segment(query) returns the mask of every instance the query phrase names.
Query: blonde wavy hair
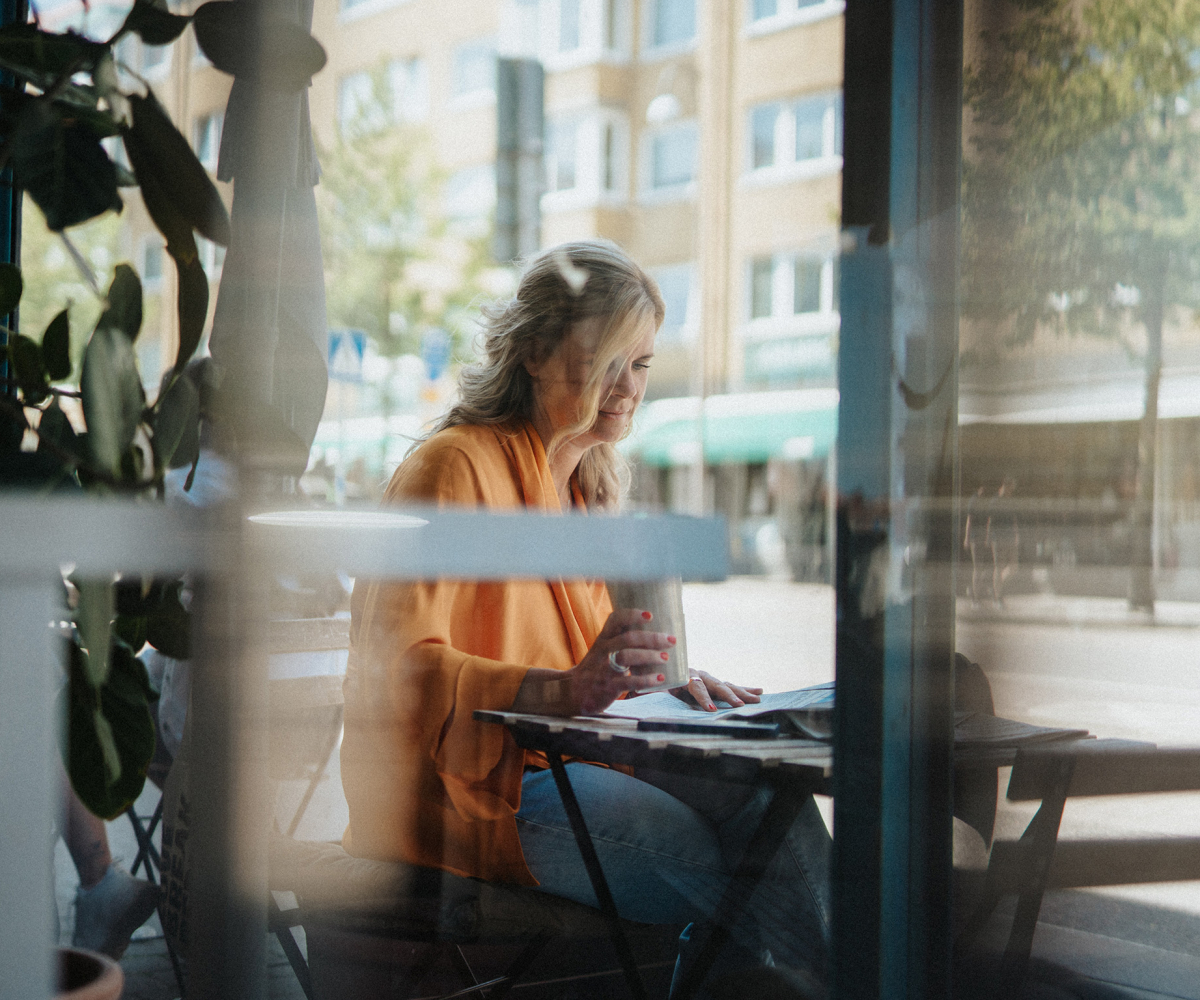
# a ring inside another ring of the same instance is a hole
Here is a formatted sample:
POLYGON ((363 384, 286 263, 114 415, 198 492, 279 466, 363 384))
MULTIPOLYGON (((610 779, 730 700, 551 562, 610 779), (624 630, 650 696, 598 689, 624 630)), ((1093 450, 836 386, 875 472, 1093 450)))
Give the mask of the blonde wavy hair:
MULTIPOLYGON (((526 261, 515 298, 484 310, 483 361, 463 368, 458 379, 459 400, 429 433, 464 424, 497 425, 532 419, 534 384, 525 362, 540 363, 555 351, 573 324, 598 316, 605 320, 594 360, 581 394, 577 421, 558 429, 545 448, 551 457, 566 441, 594 425, 602 399, 598 398, 606 372, 615 361, 627 362, 648 321, 657 329, 664 319, 664 304, 656 283, 616 244, 605 239, 568 242, 540 252, 526 261)), ((615 510, 628 486, 629 474, 625 461, 612 445, 606 443, 587 449, 575 474, 585 501, 590 508, 615 510)))

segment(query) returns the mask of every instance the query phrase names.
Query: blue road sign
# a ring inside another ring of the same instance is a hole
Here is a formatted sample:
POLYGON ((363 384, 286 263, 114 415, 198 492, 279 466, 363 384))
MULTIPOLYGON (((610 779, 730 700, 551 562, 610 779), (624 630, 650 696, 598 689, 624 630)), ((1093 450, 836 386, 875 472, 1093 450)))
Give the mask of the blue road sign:
POLYGON ((346 382, 361 382, 363 375, 363 362, 366 345, 366 332, 358 329, 331 329, 329 333, 328 346, 328 373, 330 379, 346 382))

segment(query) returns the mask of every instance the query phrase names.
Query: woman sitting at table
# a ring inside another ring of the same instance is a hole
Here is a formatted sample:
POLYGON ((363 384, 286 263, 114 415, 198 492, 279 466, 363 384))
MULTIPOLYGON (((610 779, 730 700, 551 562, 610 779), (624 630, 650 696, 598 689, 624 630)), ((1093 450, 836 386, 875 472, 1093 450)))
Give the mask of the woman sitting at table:
MULTIPOLYGON (((640 629, 642 612, 613 610, 603 581, 407 582, 359 581, 354 590, 341 769, 351 816, 344 847, 355 855, 436 867, 456 874, 528 886, 594 906, 595 897, 544 757, 520 749, 503 727, 474 721, 474 709, 512 710, 566 716, 603 711, 616 699, 656 685, 674 636, 640 629)), ((486 315, 483 362, 463 368, 459 401, 398 468, 387 490, 386 501, 499 510, 527 508, 547 513, 617 511, 628 475, 614 445, 627 435, 642 396, 664 307, 655 283, 613 243, 587 240, 544 251, 528 263, 514 300, 486 315)), ((567 768, 621 915, 636 922, 686 924, 709 916, 771 796, 769 789, 648 775, 574 761, 567 768)), ((810 798, 753 897, 747 918, 719 963, 727 970, 738 961, 774 962, 823 973, 828 929, 828 832, 810 798)), ((762 689, 738 687, 695 670, 685 692, 702 708, 757 701, 762 689)))

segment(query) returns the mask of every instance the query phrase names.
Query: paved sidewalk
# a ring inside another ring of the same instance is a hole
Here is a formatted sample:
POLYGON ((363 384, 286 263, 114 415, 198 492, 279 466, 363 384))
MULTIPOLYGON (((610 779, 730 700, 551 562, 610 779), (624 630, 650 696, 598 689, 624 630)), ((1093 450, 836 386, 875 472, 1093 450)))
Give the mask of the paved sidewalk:
POLYGON ((973 604, 968 598, 960 597, 957 602, 957 616, 960 621, 989 621, 1019 624, 1042 624, 1142 628, 1164 627, 1183 628, 1200 628, 1200 602, 1192 602, 1160 600, 1156 602, 1154 615, 1130 610, 1127 601, 1121 598, 1091 597, 1039 593, 1014 595, 1006 598, 1002 608, 989 601, 973 604))

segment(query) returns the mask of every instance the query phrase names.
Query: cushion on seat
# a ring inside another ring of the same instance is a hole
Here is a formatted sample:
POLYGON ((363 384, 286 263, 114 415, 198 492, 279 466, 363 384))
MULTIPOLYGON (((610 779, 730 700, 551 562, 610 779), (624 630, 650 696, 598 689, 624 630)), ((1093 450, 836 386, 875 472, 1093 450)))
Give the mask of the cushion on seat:
POLYGON ((598 909, 528 888, 488 882, 403 863, 352 857, 337 844, 297 841, 277 834, 271 838, 269 887, 273 890, 294 892, 299 902, 302 925, 315 923, 344 930, 414 941, 445 941, 459 944, 521 942, 540 932, 576 939, 607 938, 608 926, 598 909))

